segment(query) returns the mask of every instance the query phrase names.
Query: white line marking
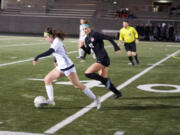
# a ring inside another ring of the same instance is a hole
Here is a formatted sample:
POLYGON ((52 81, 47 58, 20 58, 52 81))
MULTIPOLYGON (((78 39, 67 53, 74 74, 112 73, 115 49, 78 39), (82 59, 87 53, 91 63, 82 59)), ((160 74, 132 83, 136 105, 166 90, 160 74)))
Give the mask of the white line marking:
POLYGON ((0 135, 43 135, 45 134, 34 133, 30 133, 20 132, 16 132, 4 131, 0 131, 0 135))
MULTIPOLYGON (((29 58, 29 59, 17 61, 8 63, 0 64, 0 67, 3 67, 4 66, 16 64, 26 62, 31 61, 35 58, 29 58)), ((71 52, 67 52, 67 54, 73 54, 79 52, 77 51, 69 51, 71 52)), ((49 57, 39 58, 41 59, 45 59, 50 57, 52 56, 47 56, 49 57)), ((106 46, 106 48, 109 48, 113 46, 111 46, 106 46)))
POLYGON ((0 67, 7 66, 7 65, 11 65, 21 63, 28 61, 32 61, 33 59, 34 58, 29 58, 29 59, 17 61, 8 63, 0 64, 0 67))
MULTIPOLYGON (((8 63, 0 64, 0 67, 3 67, 4 66, 16 64, 26 62, 31 61, 35 58, 29 58, 29 59, 17 61, 8 63)), ((77 51, 71 51, 69 52, 66 53, 69 54, 77 53, 77 51)), ((47 56, 49 57, 39 58, 41 59, 45 59, 50 57, 52 56, 47 56)))
POLYGON ((124 135, 124 132, 122 131, 118 131, 113 134, 115 135, 124 135))
MULTIPOLYGON (((62 121, 58 123, 49 129, 44 132, 44 133, 51 134, 55 133, 56 132, 62 128, 69 124, 78 118, 82 116, 93 108, 95 107, 95 103, 94 102, 89 105, 88 105, 74 114, 68 117, 62 121)), ((117 87, 118 90, 120 90, 128 85, 139 78, 140 77, 148 72, 160 64, 164 62, 170 58, 171 58, 171 56, 175 55, 175 54, 180 52, 180 50, 177 51, 161 60, 158 62, 147 68, 141 72, 131 78, 122 84, 117 87)), ((103 102, 108 98, 114 94, 112 92, 108 92, 108 93, 101 97, 101 102, 103 102)))
POLYGON ((5 48, 12 47, 16 47, 27 46, 40 45, 47 44, 45 43, 32 43, 28 44, 20 44, 8 45, 0 46, 0 48, 5 48))

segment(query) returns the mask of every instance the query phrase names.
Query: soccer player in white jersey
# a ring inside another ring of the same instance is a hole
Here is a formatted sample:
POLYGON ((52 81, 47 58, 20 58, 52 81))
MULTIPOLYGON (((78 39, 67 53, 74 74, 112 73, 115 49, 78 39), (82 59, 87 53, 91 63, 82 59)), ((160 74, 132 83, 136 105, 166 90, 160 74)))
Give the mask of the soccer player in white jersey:
POLYGON ((83 48, 82 50, 80 47, 81 46, 84 44, 84 40, 86 36, 82 26, 83 24, 87 23, 86 20, 82 19, 80 19, 80 23, 79 34, 79 39, 78 48, 78 52, 79 56, 76 58, 85 58, 86 54, 86 52, 83 57, 83 53, 82 55, 83 52, 83 48))
POLYGON ((51 55, 52 53, 55 58, 56 67, 51 71, 48 73, 44 79, 45 86, 47 94, 49 99, 47 101, 47 105, 54 106, 55 104, 54 99, 54 95, 52 82, 58 78, 59 78, 65 75, 73 85, 76 88, 81 90, 90 98, 94 100, 97 106, 97 108, 98 110, 101 106, 101 104, 98 97, 94 95, 94 93, 87 87, 80 82, 73 63, 70 58, 66 55, 66 52, 64 46, 62 42, 64 39, 65 34, 64 33, 63 31, 55 30, 53 30, 53 29, 49 27, 45 29, 44 36, 45 38, 51 45, 48 51, 45 52, 35 57, 33 63, 34 66, 37 65, 37 62, 39 58, 51 55))

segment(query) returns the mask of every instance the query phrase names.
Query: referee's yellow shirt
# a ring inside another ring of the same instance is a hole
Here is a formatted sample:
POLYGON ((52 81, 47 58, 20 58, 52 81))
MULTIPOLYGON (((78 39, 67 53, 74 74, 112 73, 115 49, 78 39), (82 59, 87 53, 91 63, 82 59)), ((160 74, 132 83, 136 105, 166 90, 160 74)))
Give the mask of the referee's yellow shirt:
POLYGON ((120 31, 119 39, 120 41, 124 41, 126 43, 130 43, 136 41, 134 40, 138 38, 138 34, 136 30, 132 27, 128 26, 127 28, 121 28, 120 31))

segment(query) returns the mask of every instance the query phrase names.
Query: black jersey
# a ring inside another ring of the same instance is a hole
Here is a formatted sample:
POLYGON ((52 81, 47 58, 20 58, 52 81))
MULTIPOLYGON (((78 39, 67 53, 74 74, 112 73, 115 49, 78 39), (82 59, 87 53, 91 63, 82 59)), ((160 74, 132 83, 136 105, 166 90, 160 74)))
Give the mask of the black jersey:
POLYGON ((104 58, 109 59, 108 55, 104 47, 104 43, 103 40, 109 40, 114 47, 115 52, 116 51, 120 50, 120 49, 116 43, 114 42, 113 38, 103 34, 97 32, 91 31, 91 33, 90 34, 86 36, 85 41, 86 46, 83 46, 82 49, 89 54, 90 54, 90 50, 91 48, 94 52, 96 56, 98 62, 99 61, 106 59, 104 58))

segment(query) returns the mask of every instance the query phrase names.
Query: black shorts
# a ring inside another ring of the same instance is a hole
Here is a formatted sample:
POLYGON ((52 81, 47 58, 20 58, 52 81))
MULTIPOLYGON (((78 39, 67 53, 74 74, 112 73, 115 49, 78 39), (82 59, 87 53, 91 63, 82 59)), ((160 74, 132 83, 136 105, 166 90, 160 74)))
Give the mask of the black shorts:
POLYGON ((124 44, 125 46, 126 51, 136 52, 136 43, 134 42, 130 42, 132 43, 126 43, 124 44))
POLYGON ((110 59, 108 58, 104 58, 102 59, 98 59, 96 62, 101 64, 105 66, 106 67, 108 67, 110 64, 110 59))

